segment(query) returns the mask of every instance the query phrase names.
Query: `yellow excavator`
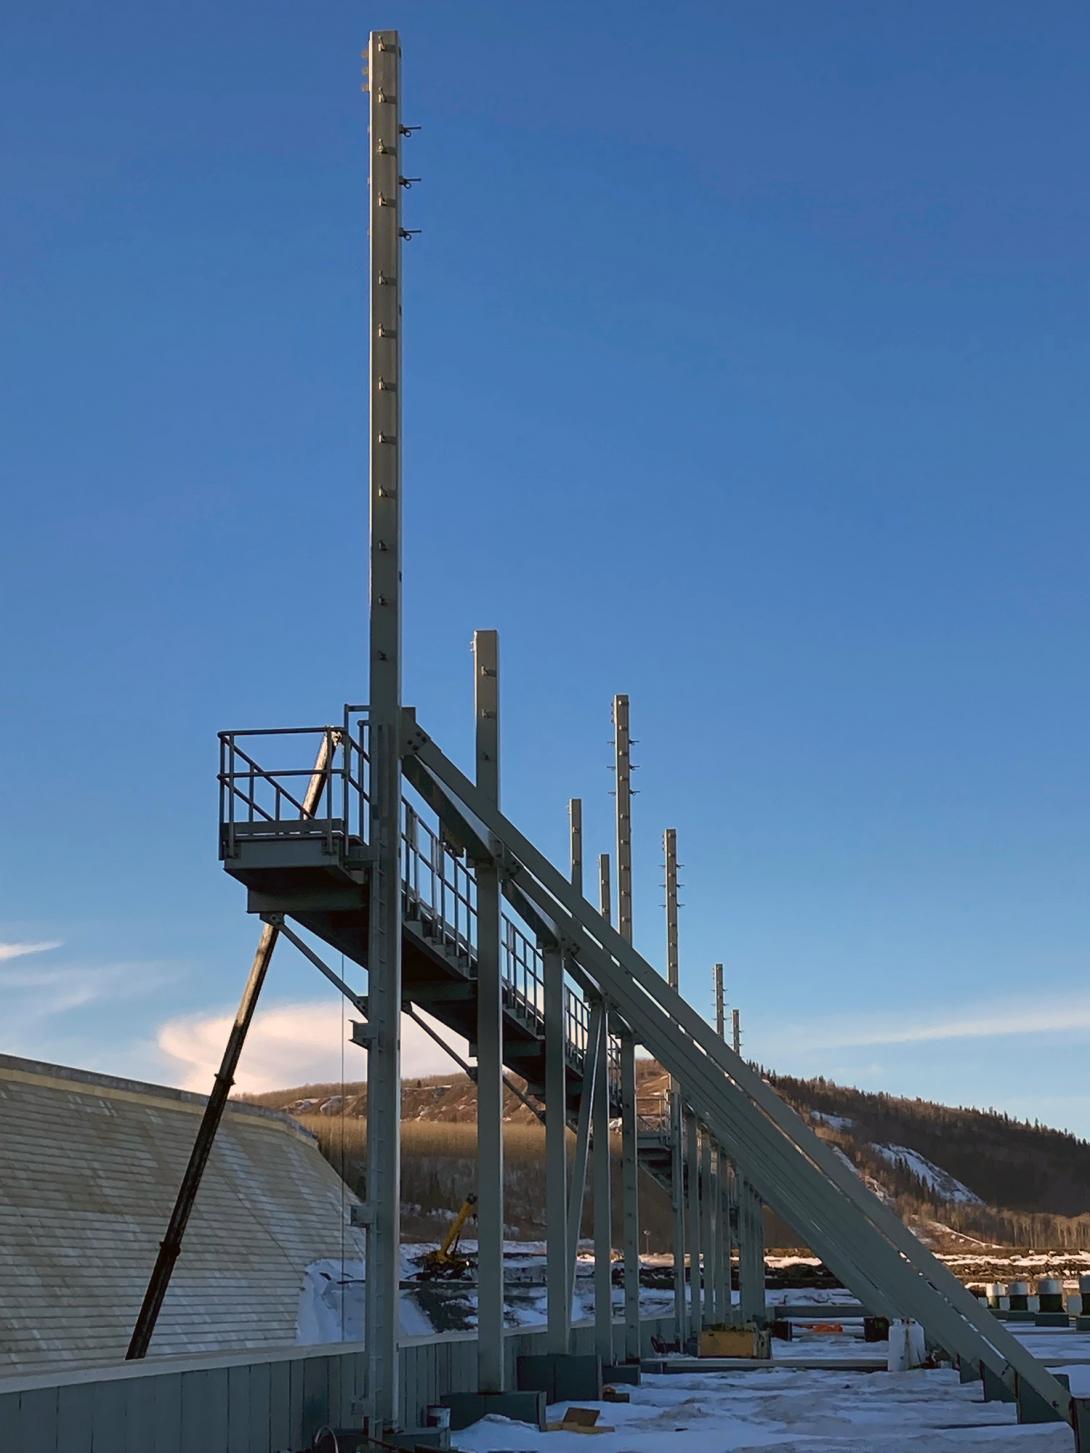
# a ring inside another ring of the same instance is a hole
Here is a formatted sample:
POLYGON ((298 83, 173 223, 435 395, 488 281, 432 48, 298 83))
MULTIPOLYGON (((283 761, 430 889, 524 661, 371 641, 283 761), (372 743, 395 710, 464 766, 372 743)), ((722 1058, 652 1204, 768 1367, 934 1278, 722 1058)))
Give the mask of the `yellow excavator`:
POLYGON ((466 1198, 438 1247, 422 1256, 419 1261, 419 1279, 456 1279, 464 1276, 471 1266, 470 1259, 459 1252, 458 1245, 466 1222, 476 1215, 477 1196, 471 1193, 466 1198))

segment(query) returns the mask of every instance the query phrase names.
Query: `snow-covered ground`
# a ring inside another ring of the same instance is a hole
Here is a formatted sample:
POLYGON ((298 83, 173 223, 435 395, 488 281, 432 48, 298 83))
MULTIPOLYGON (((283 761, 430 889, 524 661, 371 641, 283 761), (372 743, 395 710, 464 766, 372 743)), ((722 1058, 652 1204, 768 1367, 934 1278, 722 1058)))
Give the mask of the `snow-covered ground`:
MULTIPOLYGON (((1011 1404, 981 1402, 979 1386, 962 1386, 950 1371, 857 1374, 805 1371, 775 1367, 767 1371, 646 1376, 627 1404, 600 1403, 600 1424, 616 1430, 595 1437, 595 1453, 735 1453, 768 1448, 783 1453, 990 1453, 1071 1453, 1071 1429, 1059 1424, 1017 1426, 1011 1404)), ((493 1415, 452 1436, 456 1447, 468 1453, 586 1453, 586 1435, 557 1432, 541 1434, 529 1426, 493 1415)), ((569 1403, 549 1409, 550 1420, 560 1420, 569 1403)))

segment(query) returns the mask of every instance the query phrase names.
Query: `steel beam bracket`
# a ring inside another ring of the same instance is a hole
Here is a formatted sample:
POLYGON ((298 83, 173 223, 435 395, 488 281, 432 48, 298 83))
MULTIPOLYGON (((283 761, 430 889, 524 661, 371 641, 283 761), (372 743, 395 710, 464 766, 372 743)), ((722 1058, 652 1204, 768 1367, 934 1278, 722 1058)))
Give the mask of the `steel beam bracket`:
POLYGON ((365 1049, 369 1049, 374 1041, 376 1032, 370 1023, 363 1021, 351 1021, 350 1039, 352 1043, 365 1049))

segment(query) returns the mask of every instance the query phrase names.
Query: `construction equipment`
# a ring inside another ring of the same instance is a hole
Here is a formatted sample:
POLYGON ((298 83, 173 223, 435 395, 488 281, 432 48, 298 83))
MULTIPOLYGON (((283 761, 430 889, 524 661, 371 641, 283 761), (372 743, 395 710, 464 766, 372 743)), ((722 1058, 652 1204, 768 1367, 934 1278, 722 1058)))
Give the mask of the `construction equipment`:
POLYGON ((459 1252, 458 1247, 462 1232, 467 1221, 476 1215, 477 1196, 471 1193, 466 1198, 439 1246, 426 1254, 420 1260, 419 1279, 458 1279, 465 1275, 471 1265, 470 1259, 459 1252))

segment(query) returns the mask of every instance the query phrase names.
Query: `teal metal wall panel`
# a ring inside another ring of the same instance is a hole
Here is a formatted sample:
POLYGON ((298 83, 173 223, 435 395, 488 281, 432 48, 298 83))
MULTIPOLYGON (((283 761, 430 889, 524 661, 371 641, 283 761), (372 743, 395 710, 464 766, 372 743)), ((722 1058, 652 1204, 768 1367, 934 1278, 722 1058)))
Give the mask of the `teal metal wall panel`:
MULTIPOLYGON (((92 1411, 94 1388, 86 1383, 79 1383, 73 1388, 57 1388, 57 1447, 67 1453, 92 1453, 92 1411)), ((0 1404, 6 1403, 7 1398, 0 1398, 0 1404)), ((17 1441, 9 1446, 19 1447, 17 1441)), ((16 1392, 15 1401, 20 1402, 16 1392)), ((0 1426, 4 1418, 0 1417, 0 1426)))
POLYGON ((254 1370, 251 1366, 238 1366, 227 1369, 227 1406, 228 1420, 227 1453, 251 1453, 250 1426, 252 1415, 250 1400, 250 1380, 254 1370))
POLYGON ((149 1380, 153 1383, 156 1414, 156 1429, 155 1440, 151 1447, 154 1453, 181 1453, 182 1444, 181 1437, 182 1376, 178 1373, 162 1373, 149 1380))
MULTIPOLYGON (((252 1453, 305 1446, 318 1426, 326 1422, 342 1425, 352 1422, 354 1402, 364 1389, 365 1359, 359 1343, 320 1349, 263 1349, 232 1356, 160 1359, 55 1373, 55 1383, 44 1374, 0 1382, 0 1453, 252 1453)), ((427 1408, 447 1393, 477 1390, 477 1343, 472 1332, 406 1340, 400 1350, 401 1406, 405 1427, 422 1426, 427 1408)), ((544 1328, 507 1333, 504 1352, 512 1379, 517 1358, 543 1351, 546 1333, 544 1328)), ((593 1327, 582 1324, 573 1329, 573 1351, 594 1351, 593 1327)), ((645 1320, 641 1330, 647 1348, 652 1334, 670 1335, 672 1317, 645 1320)))

